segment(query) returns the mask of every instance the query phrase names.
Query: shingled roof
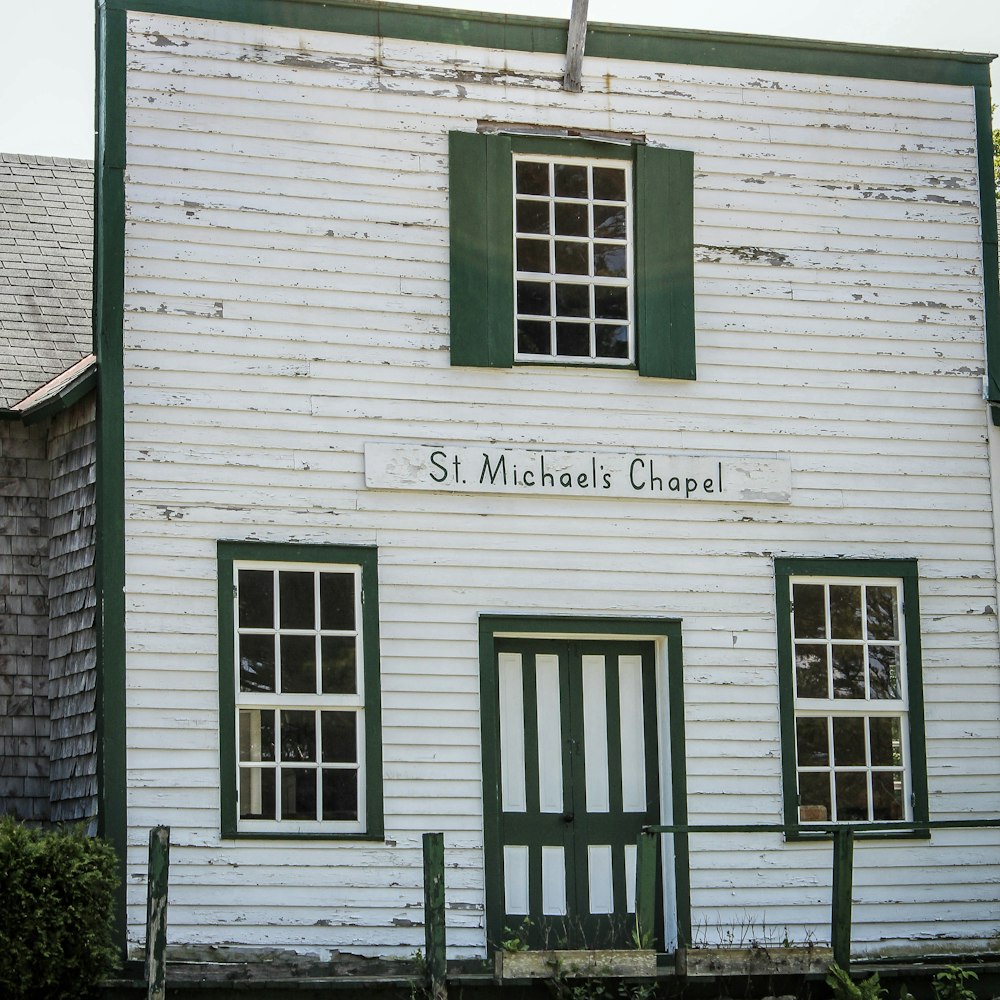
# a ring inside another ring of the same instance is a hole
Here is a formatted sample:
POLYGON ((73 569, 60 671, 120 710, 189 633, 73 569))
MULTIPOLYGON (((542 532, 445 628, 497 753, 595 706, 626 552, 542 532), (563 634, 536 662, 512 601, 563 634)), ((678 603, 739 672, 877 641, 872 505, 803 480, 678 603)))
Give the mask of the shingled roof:
POLYGON ((91 161, 0 153, 0 409, 9 409, 92 352, 91 314, 93 227, 93 165, 91 161))

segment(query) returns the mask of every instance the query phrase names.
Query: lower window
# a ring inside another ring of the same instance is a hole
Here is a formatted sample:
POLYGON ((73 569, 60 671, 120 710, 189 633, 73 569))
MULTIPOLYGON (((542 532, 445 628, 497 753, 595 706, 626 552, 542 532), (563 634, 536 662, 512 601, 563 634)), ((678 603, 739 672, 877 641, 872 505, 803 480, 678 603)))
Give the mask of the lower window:
POLYGON ((916 565, 913 561, 815 560, 776 560, 786 823, 806 826, 811 823, 879 823, 927 819, 916 565))
POLYGON ((220 674, 224 835, 380 835, 382 826, 379 712, 376 553, 370 548, 220 543, 220 674))

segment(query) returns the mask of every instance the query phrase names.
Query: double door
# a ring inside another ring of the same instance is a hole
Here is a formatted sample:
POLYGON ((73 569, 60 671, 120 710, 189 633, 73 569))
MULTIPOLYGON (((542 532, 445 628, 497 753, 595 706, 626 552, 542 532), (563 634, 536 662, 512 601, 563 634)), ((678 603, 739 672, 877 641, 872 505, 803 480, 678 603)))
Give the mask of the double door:
POLYGON ((495 645, 499 740, 499 814, 504 930, 533 948, 614 948, 633 943, 637 838, 643 826, 660 821, 654 644, 640 641, 498 638, 495 645))

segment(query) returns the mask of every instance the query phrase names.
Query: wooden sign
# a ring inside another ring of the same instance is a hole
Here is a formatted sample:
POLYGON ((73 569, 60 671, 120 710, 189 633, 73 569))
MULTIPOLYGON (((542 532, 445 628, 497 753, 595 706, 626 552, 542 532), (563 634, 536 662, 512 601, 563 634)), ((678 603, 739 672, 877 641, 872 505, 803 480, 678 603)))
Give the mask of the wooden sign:
POLYGON ((368 488, 481 493, 552 495, 558 496, 785 504, 791 503, 791 475, 789 458, 675 453, 648 451, 551 450, 492 445, 468 446, 381 443, 370 442, 365 445, 365 477, 368 488))

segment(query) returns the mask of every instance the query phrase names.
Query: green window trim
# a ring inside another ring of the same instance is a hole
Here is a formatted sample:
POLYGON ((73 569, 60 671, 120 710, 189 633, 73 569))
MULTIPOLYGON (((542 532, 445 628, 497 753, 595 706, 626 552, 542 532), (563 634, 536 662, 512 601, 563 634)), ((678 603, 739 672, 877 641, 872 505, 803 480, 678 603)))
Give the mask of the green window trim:
MULTIPOLYGON (((449 147, 451 318, 451 365, 508 368, 514 367, 513 184, 512 156, 517 153, 632 161, 634 173, 634 312, 637 370, 643 376, 691 380, 696 377, 693 248, 693 152, 675 149, 573 138, 451 131, 449 147)), ((567 365, 557 357, 551 361, 517 362, 524 365, 567 365)), ((582 367, 601 367, 591 361, 582 367)))
MULTIPOLYGON (((776 606, 784 823, 798 832, 787 834, 789 840, 824 839, 826 834, 810 832, 808 824, 800 821, 798 803, 794 662, 792 634, 791 578, 798 577, 842 578, 846 583, 851 580, 892 578, 900 581, 902 601, 902 634, 905 650, 906 719, 909 745, 908 768, 912 821, 918 823, 929 820, 919 604, 917 560, 904 559, 776 558, 775 564, 776 606)), ((926 839, 930 832, 918 829, 914 831, 858 833, 858 836, 880 839, 895 838, 926 839)))
POLYGON ((218 546, 220 765, 221 834, 226 839, 378 840, 384 837, 381 730, 380 666, 378 618, 377 548, 369 546, 347 546, 219 541, 218 546), (234 623, 235 564, 242 562, 273 563, 277 567, 298 563, 335 568, 346 565, 360 567, 361 593, 361 618, 364 706, 364 748, 365 826, 361 832, 318 831, 314 832, 240 831, 237 801, 237 758, 234 623))

